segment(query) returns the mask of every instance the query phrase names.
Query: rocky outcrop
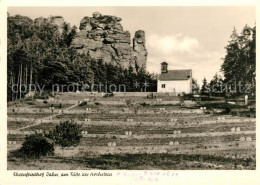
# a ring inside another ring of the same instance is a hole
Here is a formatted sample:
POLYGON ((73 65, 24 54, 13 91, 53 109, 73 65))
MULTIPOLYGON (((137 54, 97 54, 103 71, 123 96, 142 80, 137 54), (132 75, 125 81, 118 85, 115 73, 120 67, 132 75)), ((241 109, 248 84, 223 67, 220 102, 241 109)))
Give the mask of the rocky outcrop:
POLYGON ((44 23, 44 21, 48 20, 47 19, 43 17, 38 17, 40 18, 36 18, 34 21, 34 24, 38 26, 39 26, 44 23))
MULTIPOLYGON (((48 22, 52 24, 57 26, 59 33, 62 33, 64 28, 64 24, 65 22, 63 17, 59 16, 50 16, 50 17, 46 19, 47 18, 41 17, 37 18, 34 20, 34 24, 39 25, 43 24, 44 22, 48 22)), ((69 27, 70 29, 70 26, 69 27)))
POLYGON ((93 59, 99 60, 100 59, 107 63, 120 66, 124 68, 131 66, 138 71, 141 67, 145 69, 146 65, 147 55, 147 51, 145 45, 145 32, 141 30, 137 31, 133 40, 133 45, 131 45, 131 37, 129 31, 124 31, 122 26, 120 22, 121 18, 114 16, 104 16, 97 12, 95 12, 92 17, 85 17, 81 20, 80 25, 80 30, 72 42, 71 46, 76 48, 79 53, 83 53, 89 56, 93 59))
POLYGON ((59 16, 54 16, 50 17, 50 19, 51 23, 58 26, 58 30, 61 34, 62 33, 64 28, 64 24, 65 22, 63 17, 59 16))
POLYGON ((141 68, 146 69, 147 53, 148 55, 147 50, 145 46, 145 32, 141 30, 137 30, 139 31, 136 31, 135 36, 133 39, 133 53, 135 64, 135 65, 137 68, 141 68), (146 62, 143 62, 144 61, 146 62))

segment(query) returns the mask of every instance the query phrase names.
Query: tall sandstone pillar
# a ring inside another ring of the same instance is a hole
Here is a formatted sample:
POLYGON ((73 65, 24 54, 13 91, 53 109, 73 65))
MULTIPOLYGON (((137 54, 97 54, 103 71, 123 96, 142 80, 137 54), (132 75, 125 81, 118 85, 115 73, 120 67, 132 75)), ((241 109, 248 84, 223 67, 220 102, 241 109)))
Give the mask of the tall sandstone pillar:
POLYGON ((137 71, 141 69, 141 68, 145 70, 146 70, 146 66, 147 56, 148 53, 145 44, 146 40, 145 39, 145 32, 143 30, 139 30, 135 32, 135 35, 133 39, 133 55, 135 63, 135 66, 137 71))

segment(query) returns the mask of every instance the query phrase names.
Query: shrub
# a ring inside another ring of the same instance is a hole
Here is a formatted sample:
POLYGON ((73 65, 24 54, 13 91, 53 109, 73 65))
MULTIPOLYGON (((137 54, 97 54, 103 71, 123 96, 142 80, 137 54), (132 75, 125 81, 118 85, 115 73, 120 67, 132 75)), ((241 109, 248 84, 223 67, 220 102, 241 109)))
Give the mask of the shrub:
POLYGON ((109 97, 113 97, 115 95, 112 93, 107 93, 103 96, 104 98, 109 97))
POLYGON ((147 99, 154 99, 154 96, 152 92, 151 94, 149 94, 147 95, 147 99))
POLYGON ((33 99, 33 97, 32 96, 28 96, 27 98, 26 96, 24 100, 27 101, 32 101, 33 99))
POLYGON ((19 154, 25 157, 34 158, 38 158, 43 157, 49 155, 53 155, 54 153, 54 146, 52 142, 51 142, 41 134, 33 134, 29 136, 26 136, 24 143, 22 145, 21 149, 19 150, 19 154))
POLYGON ((35 105, 34 102, 30 101, 25 102, 29 105, 35 105))
POLYGON ((48 99, 50 97, 46 94, 42 94, 38 93, 33 97, 36 99, 48 99))
POLYGON ((48 134, 47 137, 53 140, 55 144, 60 145, 62 148, 72 146, 76 146, 79 144, 82 137, 81 130, 82 132, 82 128, 81 125, 68 121, 61 123, 55 127, 55 129, 48 134))
POLYGON ((100 105, 100 103, 99 102, 95 102, 95 105, 100 105))
POLYGON ((147 106, 150 105, 145 102, 139 104, 142 106, 147 106))
POLYGON ((232 110, 228 107, 226 107, 224 112, 225 114, 229 114, 231 111, 232 110))
POLYGON ((126 102, 127 106, 130 106, 132 102, 131 99, 128 99, 126 102))
POLYGON ((44 99, 43 103, 46 104, 49 102, 45 100, 44 99))
POLYGON ((86 106, 87 104, 87 102, 83 102, 78 105, 80 106, 86 106))
POLYGON ((183 99, 186 100, 194 100, 195 98, 194 99, 193 94, 185 94, 184 92, 183 99))

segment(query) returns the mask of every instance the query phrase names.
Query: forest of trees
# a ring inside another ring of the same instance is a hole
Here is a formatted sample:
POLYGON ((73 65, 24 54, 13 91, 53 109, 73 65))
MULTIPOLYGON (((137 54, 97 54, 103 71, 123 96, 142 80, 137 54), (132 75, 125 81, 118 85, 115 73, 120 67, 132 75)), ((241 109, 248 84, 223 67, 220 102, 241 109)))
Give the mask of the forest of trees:
POLYGON ((232 84, 236 84, 239 89, 239 83, 241 86, 242 92, 238 92, 238 89, 234 89, 238 93, 242 93, 249 90, 253 93, 255 93, 256 79, 255 80, 256 74, 256 49, 255 51, 256 45, 256 27, 251 28, 247 24, 239 35, 234 27, 234 29, 230 40, 228 44, 225 48, 227 53, 223 59, 223 63, 221 67, 221 71, 223 71, 224 77, 224 83, 232 84))
MULTIPOLYGON (((33 84, 42 87, 46 90, 51 90, 53 84, 58 84, 62 85, 67 84, 87 85, 99 84, 108 85, 113 84, 117 86, 124 84, 127 92, 136 91, 146 91, 155 92, 157 88, 157 84, 156 75, 152 75, 142 70, 135 72, 133 68, 123 69, 120 67, 105 63, 101 60, 96 61, 83 54, 80 54, 70 45, 77 31, 75 26, 71 27, 68 23, 64 23, 64 28, 61 34, 57 26, 51 23, 51 17, 38 24, 33 20, 27 17, 18 15, 12 16, 8 16, 8 44, 7 53, 8 67, 7 71, 8 79, 8 101, 22 99, 24 95, 32 91, 29 84, 33 84), (148 86, 144 87, 146 81, 148 86), (138 85, 134 84, 138 81, 138 85)), ((255 82, 256 71, 256 53, 255 49, 256 45, 256 27, 250 28, 247 24, 239 35, 234 27, 230 40, 225 48, 226 52, 221 69, 224 75, 223 79, 217 75, 208 83, 205 78, 200 91, 204 95, 209 89, 206 88, 214 85, 216 92, 220 90, 218 86, 224 84, 242 84, 242 90, 248 90, 248 86, 251 92, 255 92, 256 80, 255 82)), ((198 86, 193 78, 194 87, 193 92, 198 91, 198 86)), ((100 89, 90 89, 87 90, 99 91, 100 89)), ((103 86, 101 91, 105 90, 103 86)))
MULTIPOLYGON (((101 60, 98 61, 92 60, 86 55, 77 53, 75 49, 69 46, 76 34, 77 29, 74 25, 72 29, 68 23, 64 23, 64 28, 62 33, 60 33, 57 26, 51 23, 50 19, 46 19, 40 24, 36 24, 34 21, 27 17, 18 15, 12 16, 8 16, 8 49, 7 53, 8 67, 7 71, 8 79, 8 101, 11 101, 23 98, 25 94, 31 92, 30 85, 28 84, 32 84, 45 87, 45 90, 51 90, 52 84, 89 84, 87 85, 103 83, 104 84, 126 84, 126 91, 139 91, 143 90, 150 91, 156 91, 156 80, 154 76, 142 70, 135 73, 131 67, 128 69, 123 69, 118 66, 114 66, 105 63, 101 60), (142 84, 146 82, 150 85, 144 88, 142 84), (136 81, 141 84, 138 86, 133 86, 136 81), (15 91, 12 90, 15 84, 15 91)), ((89 89, 92 90, 99 90, 97 89, 89 89)))
POLYGON ((246 25, 242 31, 239 35, 234 27, 234 29, 227 46, 225 47, 226 53, 225 57, 223 59, 223 63, 221 66, 221 70, 224 74, 224 78, 216 74, 210 82, 208 83, 204 77, 203 84, 201 88, 201 94, 221 95, 230 94, 238 94, 236 95, 247 93, 255 94, 256 86, 256 49, 255 51, 256 45, 256 27, 251 28, 246 25))

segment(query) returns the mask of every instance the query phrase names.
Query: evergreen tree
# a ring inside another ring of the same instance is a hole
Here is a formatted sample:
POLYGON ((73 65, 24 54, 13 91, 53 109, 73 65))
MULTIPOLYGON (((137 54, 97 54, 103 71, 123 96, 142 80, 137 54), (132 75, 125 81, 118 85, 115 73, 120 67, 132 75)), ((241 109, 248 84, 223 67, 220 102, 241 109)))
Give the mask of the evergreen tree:
POLYGON ((193 78, 192 79, 192 93, 196 93, 195 94, 199 92, 199 86, 197 82, 198 81, 193 78))
POLYGON ((204 95, 208 95, 210 91, 209 90, 211 89, 209 89, 207 81, 205 77, 204 76, 203 83, 203 84, 200 91, 200 94, 204 95))
POLYGON ((211 92, 212 95, 222 95, 224 93, 223 90, 224 86, 223 88, 223 80, 221 76, 217 74, 215 74, 213 78, 210 82, 209 85, 211 92))
POLYGON ((116 85, 117 87, 121 84, 127 85, 126 91, 141 91, 142 86, 135 88, 133 86, 135 81, 141 81, 138 83, 142 84, 149 81, 149 87, 146 87, 145 91, 156 91, 156 80, 148 73, 142 70, 137 73, 133 68, 123 69, 119 66, 105 63, 101 60, 94 60, 85 54, 79 54, 75 48, 71 47, 71 43, 76 34, 77 27, 73 26, 72 29, 68 23, 64 23, 62 33, 59 29, 52 21, 52 17, 45 19, 43 18, 37 21, 24 16, 17 15, 15 16, 8 16, 8 51, 7 55, 8 65, 8 81, 7 85, 8 93, 8 101, 12 101, 17 99, 21 99, 27 93, 31 93, 30 84, 36 85, 42 87, 46 90, 51 90, 53 85, 80 84, 84 90, 88 90, 105 91, 105 85, 116 85), (102 89, 96 87, 92 89, 93 84, 99 85, 99 83, 103 84, 102 89), (25 86, 27 87, 26 91, 21 91, 20 88, 25 86), (18 89, 11 89, 16 85, 18 89))
MULTIPOLYGON (((256 27, 252 28, 246 25, 239 36, 235 28, 234 29, 232 34, 231 39, 228 44, 225 48, 226 50, 226 54, 223 60, 223 63, 221 67, 221 71, 223 71, 224 75, 224 79, 225 83, 234 84, 238 88, 241 83, 244 91, 246 87, 245 84, 251 84, 251 90, 255 91, 255 68, 256 62, 255 57, 256 31, 256 27)), ((238 89, 234 89, 237 91, 238 93, 238 89)))

